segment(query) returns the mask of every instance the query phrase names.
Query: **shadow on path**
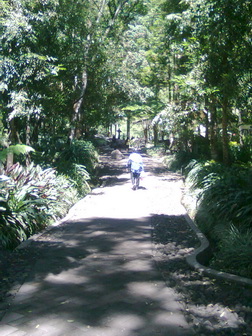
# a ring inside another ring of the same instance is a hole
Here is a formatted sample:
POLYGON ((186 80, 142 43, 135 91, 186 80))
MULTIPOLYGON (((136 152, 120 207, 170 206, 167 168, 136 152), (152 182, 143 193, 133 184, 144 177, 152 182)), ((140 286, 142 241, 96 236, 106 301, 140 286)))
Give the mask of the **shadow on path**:
POLYGON ((182 307, 175 292, 166 286, 156 269, 152 257, 149 218, 130 219, 94 218, 78 221, 69 221, 45 234, 30 245, 30 251, 36 250, 40 256, 33 268, 30 276, 20 290, 12 303, 10 311, 2 321, 2 329, 11 331, 10 335, 21 331, 25 335, 65 335, 112 336, 125 335, 129 336, 180 335, 190 335, 190 330, 181 311, 182 307))

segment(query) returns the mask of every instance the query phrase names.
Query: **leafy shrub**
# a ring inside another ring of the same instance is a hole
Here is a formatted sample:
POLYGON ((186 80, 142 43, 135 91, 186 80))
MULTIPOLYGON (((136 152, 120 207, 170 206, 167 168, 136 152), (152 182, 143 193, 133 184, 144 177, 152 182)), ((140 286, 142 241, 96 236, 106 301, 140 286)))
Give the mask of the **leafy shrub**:
MULTIPOLYGON (((231 261, 231 253, 238 260, 241 258, 239 274, 251 274, 249 266, 244 260, 251 260, 250 249, 250 245, 246 245, 244 236, 251 239, 252 225, 252 171, 247 168, 239 166, 226 167, 212 161, 202 162, 198 162, 194 160, 186 167, 186 183, 191 187, 187 190, 198 190, 196 194, 198 198, 195 219, 197 224, 210 240, 216 251, 218 257, 222 256, 220 263, 224 264, 229 257, 231 261), (236 247, 236 254, 230 251, 236 244, 242 244, 236 247), (247 256, 246 248, 248 252, 247 256)), ((231 262, 227 262, 225 268, 232 272, 231 262)))
POLYGON ((239 143, 235 142, 230 142, 229 145, 230 155, 232 162, 241 163, 247 163, 251 161, 251 144, 247 143, 248 144, 240 145, 239 143))
POLYGON ((77 190, 79 197, 84 197, 90 190, 89 180, 95 175, 95 170, 98 164, 98 154, 93 144, 89 141, 80 140, 76 140, 66 148, 59 156, 56 162, 57 170, 59 172, 68 178, 72 183, 77 190))
POLYGON ((193 156, 191 152, 181 151, 172 155, 166 156, 164 162, 168 169, 172 171, 183 171, 184 169, 193 158, 193 156))
POLYGON ((5 162, 7 158, 7 155, 10 154, 16 155, 23 154, 27 154, 31 152, 34 152, 34 149, 31 147, 26 145, 20 144, 16 144, 18 145, 10 145, 9 147, 1 149, 0 154, 0 162, 5 162))
POLYGON ((154 157, 157 156, 163 156, 164 152, 164 150, 163 146, 153 146, 149 148, 145 148, 147 154, 154 157))
POLYGON ((13 248, 33 234, 45 228, 50 222, 60 216, 64 215, 71 205, 77 201, 77 194, 70 182, 56 175, 56 171, 52 168, 44 170, 39 166, 35 166, 32 164, 25 168, 19 164, 15 164, 5 172, 6 175, 1 177, 0 182, 0 241, 3 246, 9 248, 13 248))
POLYGON ((76 164, 84 166, 89 174, 93 173, 98 163, 98 154, 93 144, 89 141, 79 140, 75 140, 63 151, 58 158, 57 162, 58 170, 66 172, 72 164, 76 164))
POLYGON ((251 264, 252 256, 252 230, 248 230, 242 231, 238 229, 234 226, 230 224, 230 227, 221 232, 222 237, 219 249, 211 263, 211 267, 216 267, 221 270, 247 277, 252 278, 252 262, 251 264))
POLYGON ((56 199, 54 203, 53 201, 51 212, 52 210, 52 216, 51 216, 53 221, 60 218, 64 217, 68 212, 72 205, 76 203, 79 199, 79 194, 73 182, 67 177, 63 175, 56 174, 56 178, 54 187, 56 191, 57 197, 57 201, 56 199))
POLYGON ((97 148, 105 146, 109 144, 109 142, 106 138, 101 136, 99 138, 98 136, 93 138, 92 137, 92 142, 95 147, 97 148))
POLYGON ((45 166, 47 165, 52 166, 52 163, 55 164, 55 162, 64 150, 66 146, 67 138, 62 136, 62 137, 58 136, 52 137, 54 136, 47 137, 49 136, 40 136, 37 142, 35 147, 34 147, 36 151, 32 154, 32 158, 35 163, 38 164, 45 166))
POLYGON ((239 167, 233 167, 228 169, 228 168, 219 175, 210 173, 203 180, 203 188, 199 200, 201 208, 208 209, 208 212, 215 213, 218 219, 227 222, 231 222, 236 226, 244 227, 248 228, 251 227, 252 221, 252 173, 247 169, 239 167))
POLYGON ((203 158, 207 159, 210 155, 210 150, 209 141, 207 138, 200 135, 194 134, 191 139, 191 149, 195 156, 195 158, 203 158))
POLYGON ((77 189, 78 195, 81 197, 85 196, 89 191, 90 193, 90 186, 88 182, 90 180, 90 176, 87 171, 85 167, 85 166, 73 163, 69 168, 68 173, 68 175, 76 189, 77 189))
POLYGON ((214 161, 203 161, 191 160, 187 166, 185 168, 184 172, 186 176, 187 183, 189 183, 190 184, 192 188, 196 189, 198 188, 203 190, 203 191, 211 186, 216 180, 220 178, 224 171, 224 166, 214 161))

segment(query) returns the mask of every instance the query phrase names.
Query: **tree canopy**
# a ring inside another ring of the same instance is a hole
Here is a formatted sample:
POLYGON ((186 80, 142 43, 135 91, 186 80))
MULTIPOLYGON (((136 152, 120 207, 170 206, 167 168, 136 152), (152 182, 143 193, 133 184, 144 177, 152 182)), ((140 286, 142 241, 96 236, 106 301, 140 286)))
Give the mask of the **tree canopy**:
POLYGON ((232 139, 244 145, 244 139, 239 126, 250 123, 251 93, 251 22, 252 2, 245 0, 211 1, 201 0, 99 0, 93 1, 45 0, 22 0, 9 2, 0 0, 1 15, 0 50, 1 133, 8 134, 8 144, 24 144, 37 147, 42 140, 62 137, 67 141, 86 137, 94 130, 102 127, 105 133, 110 126, 123 118, 148 119, 155 139, 163 134, 179 143, 179 149, 189 150, 199 136, 205 138, 211 157, 230 163, 229 143, 232 139), (134 111, 129 106, 138 106, 134 111))

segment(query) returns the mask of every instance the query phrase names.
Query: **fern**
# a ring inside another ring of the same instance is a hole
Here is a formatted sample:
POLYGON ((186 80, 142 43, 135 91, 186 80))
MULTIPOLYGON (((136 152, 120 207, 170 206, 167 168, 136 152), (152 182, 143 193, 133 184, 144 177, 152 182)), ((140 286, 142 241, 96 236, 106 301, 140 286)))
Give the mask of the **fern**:
POLYGON ((0 162, 5 162, 7 158, 8 154, 12 153, 13 154, 18 155, 23 154, 23 155, 36 151, 31 147, 26 145, 20 144, 16 144, 18 145, 12 145, 8 147, 1 150, 0 153, 0 162))

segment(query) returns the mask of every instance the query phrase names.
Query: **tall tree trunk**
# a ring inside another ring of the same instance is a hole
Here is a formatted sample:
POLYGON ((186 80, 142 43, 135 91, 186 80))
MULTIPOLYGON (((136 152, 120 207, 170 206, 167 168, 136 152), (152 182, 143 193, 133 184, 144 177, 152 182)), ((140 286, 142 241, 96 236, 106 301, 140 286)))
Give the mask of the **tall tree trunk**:
MULTIPOLYGON (((26 145, 31 145, 31 130, 30 126, 31 120, 30 122, 30 117, 28 114, 26 121, 26 145)), ((26 154, 26 166, 28 166, 31 162, 31 158, 29 154, 26 154)))
MULTIPOLYGON (((88 75, 87 77, 87 71, 85 70, 83 70, 80 85, 80 93, 78 99, 74 102, 73 109, 72 117, 71 121, 71 125, 70 136, 69 135, 70 142, 72 142, 78 132, 77 131, 78 125, 78 121, 80 121, 81 108, 83 103, 84 97, 86 91, 88 75)), ((75 84, 75 89, 77 89, 79 82, 77 78, 76 77, 75 84)))
POLYGON ((153 127, 154 141, 154 142, 155 147, 158 143, 158 125, 156 124, 155 123, 153 127))
POLYGON ((240 125, 241 125, 243 124, 241 111, 239 110, 238 109, 239 123, 239 130, 238 128, 239 136, 239 141, 240 145, 242 145, 243 147, 244 143, 243 138, 240 125))
POLYGON ((9 134, 9 138, 10 144, 22 144, 22 143, 18 130, 17 123, 17 119, 14 118, 10 120, 9 125, 9 130, 10 130, 9 134))
POLYGON ((131 122, 131 118, 129 114, 127 117, 127 138, 130 139, 130 134, 131 122))
POLYGON ((148 129, 146 126, 144 129, 144 136, 145 146, 148 142, 148 129))
POLYGON ((41 121, 39 120, 37 120, 34 125, 33 128, 32 136, 31 140, 31 144, 37 143, 39 138, 39 131, 41 127, 41 121))
POLYGON ((171 80, 172 76, 172 70, 171 65, 168 65, 168 96, 169 102, 172 102, 172 84, 171 80))
POLYGON ((208 104, 207 104, 208 102, 206 97, 205 102, 205 107, 204 112, 205 120, 205 124, 206 130, 205 137, 209 142, 209 115, 208 104))
POLYGON ((222 109, 222 142, 223 158, 223 162, 224 164, 228 165, 230 164, 229 149, 228 129, 228 101, 225 97, 224 99, 222 109))
MULTIPOLYGON (((10 120, 9 127, 10 132, 9 133, 9 140, 7 144, 7 146, 14 144, 20 143, 18 144, 21 144, 22 143, 18 132, 17 129, 15 120, 14 118, 10 120)), ((13 165, 14 160, 14 156, 13 153, 8 153, 7 156, 7 164, 6 162, 7 168, 13 165)))
POLYGON ((217 113, 216 106, 216 102, 214 98, 212 98, 210 105, 209 103, 210 117, 210 145, 211 159, 216 160, 218 159, 218 151, 216 129, 217 113))
POLYGON ((31 140, 30 142, 31 136, 30 121, 30 116, 28 115, 26 119, 26 138, 25 142, 26 140, 26 145, 30 146, 31 144, 31 140))

